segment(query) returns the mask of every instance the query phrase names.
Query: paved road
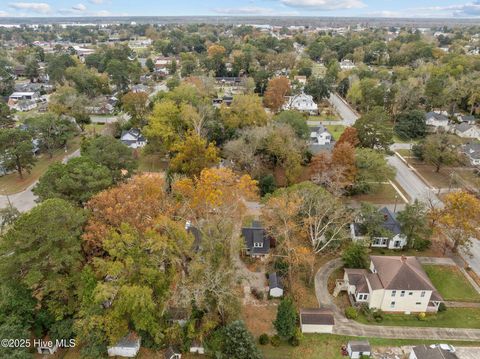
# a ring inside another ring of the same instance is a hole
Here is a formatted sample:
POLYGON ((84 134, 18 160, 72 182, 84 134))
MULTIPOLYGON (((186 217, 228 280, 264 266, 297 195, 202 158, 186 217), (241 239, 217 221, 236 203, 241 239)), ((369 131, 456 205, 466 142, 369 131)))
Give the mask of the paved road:
POLYGON ((437 204, 441 206, 441 202, 438 198, 433 192, 415 173, 412 169, 411 169, 402 161, 396 156, 388 156, 387 159, 388 163, 396 169, 396 180, 404 190, 409 196, 412 201, 416 199, 420 200, 424 202, 430 200, 437 204))
MULTIPOLYGON (((33 194, 32 189, 36 184, 35 182, 25 190, 21 192, 8 196, 0 195, 0 208, 4 208, 8 206, 9 202, 16 208, 21 212, 25 212, 33 208, 36 204, 35 200, 38 198, 33 194)), ((65 163, 72 158, 80 156, 80 151, 79 149, 66 156, 61 162, 65 163)))
POLYGON ((342 119, 341 121, 335 121, 334 125, 335 124, 341 124, 347 126, 352 126, 359 117, 349 105, 337 94, 332 92, 328 100, 330 104, 337 112, 342 119))
POLYGON ((326 307, 333 310, 335 319, 335 324, 333 330, 334 334, 353 336, 386 338, 409 339, 450 340, 480 341, 480 329, 444 328, 434 328, 430 327, 418 328, 395 326, 389 326, 367 325, 345 318, 342 311, 334 304, 333 298, 328 291, 328 279, 333 272, 342 266, 342 260, 338 258, 328 262, 317 271, 315 278, 315 290, 318 301, 321 307, 326 307))

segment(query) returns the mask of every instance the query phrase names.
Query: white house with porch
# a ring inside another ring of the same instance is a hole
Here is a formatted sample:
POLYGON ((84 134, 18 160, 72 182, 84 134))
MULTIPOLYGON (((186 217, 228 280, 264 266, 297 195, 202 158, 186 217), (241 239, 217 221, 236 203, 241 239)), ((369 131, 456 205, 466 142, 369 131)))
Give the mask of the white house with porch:
POLYGON ((369 269, 345 269, 344 278, 337 281, 333 296, 337 296, 340 291, 347 291, 353 306, 365 303, 372 309, 379 309, 386 312, 401 312, 407 314, 425 312, 437 312, 440 304, 443 300, 433 285, 415 256, 371 256, 369 269))
POLYGON ((297 111, 309 113, 310 115, 314 115, 318 114, 318 106, 314 101, 312 96, 304 93, 294 96, 288 96, 285 103, 283 107, 286 110, 297 110, 297 111))
POLYGON ((387 207, 382 207, 379 211, 383 216, 384 222, 383 220, 382 227, 386 229, 385 234, 378 236, 374 236, 370 239, 363 230, 361 219, 355 222, 350 224, 350 234, 352 241, 356 242, 359 241, 363 241, 367 244, 370 240, 370 246, 378 248, 399 249, 403 248, 407 243, 407 238, 401 231, 400 223, 397 221, 395 213, 391 212, 387 207))

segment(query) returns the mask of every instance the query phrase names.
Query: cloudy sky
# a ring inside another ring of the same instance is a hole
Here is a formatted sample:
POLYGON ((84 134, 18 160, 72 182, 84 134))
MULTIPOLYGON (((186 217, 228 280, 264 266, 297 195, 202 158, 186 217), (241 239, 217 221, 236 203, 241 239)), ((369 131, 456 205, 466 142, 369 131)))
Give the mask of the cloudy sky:
POLYGON ((291 15, 322 16, 368 16, 401 17, 480 17, 480 0, 467 1, 463 0, 179 0, 175 1, 167 0, 64 0, 22 1, 0 0, 0 16, 68 16, 151 15, 163 16, 174 15, 246 15, 287 16, 291 15))

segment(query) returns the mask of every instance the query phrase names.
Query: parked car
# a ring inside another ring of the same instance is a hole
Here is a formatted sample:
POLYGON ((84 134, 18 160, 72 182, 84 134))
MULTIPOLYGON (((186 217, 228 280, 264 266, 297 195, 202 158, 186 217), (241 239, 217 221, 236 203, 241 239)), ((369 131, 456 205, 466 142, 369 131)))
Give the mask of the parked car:
POLYGON ((443 350, 453 353, 456 351, 455 347, 449 344, 433 344, 429 346, 431 347, 429 348, 433 348, 432 349, 437 347, 443 350))

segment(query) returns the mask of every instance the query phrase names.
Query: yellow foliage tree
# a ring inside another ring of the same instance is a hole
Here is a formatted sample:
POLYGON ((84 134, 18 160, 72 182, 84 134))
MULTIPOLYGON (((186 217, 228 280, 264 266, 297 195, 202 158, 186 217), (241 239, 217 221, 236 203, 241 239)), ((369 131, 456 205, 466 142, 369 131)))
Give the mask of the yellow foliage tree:
POLYGON ((464 191, 459 191, 446 194, 444 201, 445 206, 441 211, 437 224, 440 232, 450 240, 454 251, 457 251, 460 246, 467 250, 471 245, 472 238, 480 238, 480 200, 471 194, 464 191))
POLYGON ((170 164, 172 171, 186 175, 190 177, 194 176, 198 176, 203 169, 217 164, 220 160, 218 154, 218 150, 214 143, 207 143, 207 141, 194 132, 190 132, 187 136, 185 140, 176 144, 171 149, 176 153, 170 164))

